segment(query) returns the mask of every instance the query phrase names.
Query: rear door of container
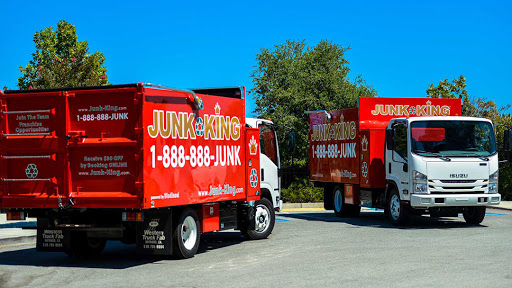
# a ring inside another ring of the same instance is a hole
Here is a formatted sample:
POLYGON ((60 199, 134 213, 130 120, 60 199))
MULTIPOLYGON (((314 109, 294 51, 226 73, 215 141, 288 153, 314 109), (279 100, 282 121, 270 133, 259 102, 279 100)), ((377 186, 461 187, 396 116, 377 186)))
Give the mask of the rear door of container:
POLYGON ((75 208, 140 208, 139 189, 141 180, 139 176, 140 142, 141 91, 136 85, 64 91, 5 94, 2 98, 2 141, 0 142, 2 190, 3 195, 2 208, 26 208, 55 207, 71 205, 75 208))
POLYGON ((65 178, 65 171, 61 168, 65 163, 66 131, 67 95, 61 91, 45 92, 32 92, 27 93, 3 94, 1 100, 0 163, 1 167, 0 174, 1 179, 2 207, 7 208, 24 208, 47 207, 52 200, 56 206, 59 193, 63 191, 65 178))

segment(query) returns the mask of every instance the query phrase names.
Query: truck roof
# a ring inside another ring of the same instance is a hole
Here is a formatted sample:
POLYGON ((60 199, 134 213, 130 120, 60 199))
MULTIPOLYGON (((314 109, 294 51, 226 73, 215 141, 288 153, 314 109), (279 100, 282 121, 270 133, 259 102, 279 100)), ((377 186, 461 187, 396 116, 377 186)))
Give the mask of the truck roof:
POLYGON ((409 121, 407 122, 426 121, 451 121, 455 120, 460 121, 475 121, 488 122, 492 123, 492 121, 488 119, 484 118, 473 117, 463 116, 419 116, 421 117, 400 118, 395 118, 398 119, 403 119, 409 121))
POLYGON ((66 91, 87 90, 109 89, 124 88, 135 88, 139 86, 163 89, 168 90, 177 90, 187 92, 193 92, 199 94, 204 94, 209 95, 226 97, 240 99, 244 99, 245 91, 245 87, 241 86, 227 87, 196 88, 190 89, 178 89, 150 83, 133 83, 131 84, 122 84, 112 85, 92 86, 70 87, 65 87, 45 89, 17 90, 6 90, 2 92, 5 94, 15 94, 24 93, 45 92, 66 91))

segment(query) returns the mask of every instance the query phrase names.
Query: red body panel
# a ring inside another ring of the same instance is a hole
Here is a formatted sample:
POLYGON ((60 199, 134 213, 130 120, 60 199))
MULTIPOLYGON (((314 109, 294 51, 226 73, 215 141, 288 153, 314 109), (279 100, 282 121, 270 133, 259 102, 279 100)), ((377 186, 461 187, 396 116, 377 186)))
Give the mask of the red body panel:
MULTIPOLYGON (((191 93, 164 89, 149 88, 139 84, 125 87, 50 92, 12 93, 1 95, 1 111, 10 111, 10 115, 2 112, 0 143, 0 176, 2 180, 0 188, 0 208, 57 208, 60 201, 64 206, 73 198, 74 208, 147 208, 194 204, 231 200, 246 200, 256 198, 247 190, 259 189, 259 181, 255 187, 249 187, 246 153, 249 147, 248 131, 245 125, 245 103, 243 99, 203 95, 197 95, 204 101, 204 110, 197 110, 191 102, 191 93)), ((251 162, 258 167, 256 171, 259 180, 259 149, 251 162)), ((259 146, 259 137, 255 137, 255 144, 259 146)))
POLYGON ((310 114, 309 120, 310 128, 309 136, 310 172, 311 179, 315 181, 356 184, 366 188, 384 188, 386 184, 384 160, 385 130, 390 120, 396 118, 423 116, 461 116, 461 99, 402 98, 360 97, 358 108, 330 111, 333 119, 327 120, 323 112, 310 114))

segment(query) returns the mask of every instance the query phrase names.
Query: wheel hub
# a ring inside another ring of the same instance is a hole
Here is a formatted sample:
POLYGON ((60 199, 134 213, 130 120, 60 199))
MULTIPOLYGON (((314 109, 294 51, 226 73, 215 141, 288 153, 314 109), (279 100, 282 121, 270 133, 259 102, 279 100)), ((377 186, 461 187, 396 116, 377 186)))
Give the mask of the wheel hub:
POLYGON ((255 231, 259 232, 259 233, 263 232, 268 228, 269 224, 269 218, 270 212, 266 206, 264 205, 258 205, 256 208, 256 213, 255 217, 256 223, 255 231))
POLYGON ((197 226, 195 221, 193 217, 189 216, 184 219, 182 226, 181 237, 184 247, 189 250, 193 249, 194 246, 197 238, 197 226))
POLYGON ((334 201, 336 212, 340 212, 342 208, 342 195, 340 190, 336 190, 335 193, 335 197, 334 201))
POLYGON ((400 214, 400 201, 397 195, 393 195, 390 202, 390 212, 392 217, 396 220, 399 218, 400 214))

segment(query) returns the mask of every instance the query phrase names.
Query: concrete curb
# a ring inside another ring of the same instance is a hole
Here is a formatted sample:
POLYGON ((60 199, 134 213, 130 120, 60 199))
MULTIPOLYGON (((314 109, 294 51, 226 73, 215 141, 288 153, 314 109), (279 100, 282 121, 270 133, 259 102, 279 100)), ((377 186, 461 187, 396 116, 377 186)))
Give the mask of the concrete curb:
MULTIPOLYGON (((321 202, 319 203, 283 203, 283 210, 291 210, 307 208, 308 209, 316 208, 320 208, 323 209, 325 205, 321 202)), ((501 205, 495 206, 488 206, 488 209, 496 209, 503 210, 512 211, 512 201, 502 201, 501 205)))
POLYGON ((289 209, 312 208, 324 208, 324 204, 322 203, 283 203, 283 209, 289 209))
POLYGON ((494 206, 487 207, 490 209, 496 209, 501 210, 512 211, 512 207, 495 206, 494 206))
POLYGON ((24 236, 8 238, 0 239, 0 249, 5 247, 23 245, 31 244, 35 244, 36 242, 36 235, 32 235, 34 236, 24 236))

